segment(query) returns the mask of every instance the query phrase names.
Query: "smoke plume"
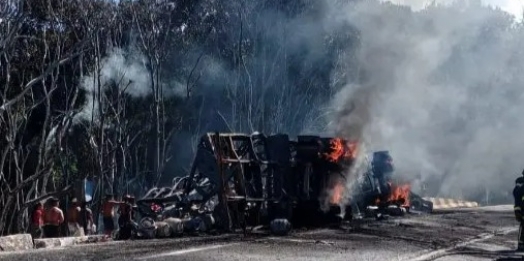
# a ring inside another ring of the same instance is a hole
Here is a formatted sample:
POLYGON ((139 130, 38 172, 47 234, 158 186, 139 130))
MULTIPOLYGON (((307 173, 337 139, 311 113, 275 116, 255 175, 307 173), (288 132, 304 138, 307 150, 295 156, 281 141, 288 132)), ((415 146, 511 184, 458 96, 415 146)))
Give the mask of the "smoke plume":
POLYGON ((522 152, 524 120, 521 115, 524 105, 521 101, 524 95, 524 58, 522 48, 524 40, 524 27, 516 19, 522 13, 515 1, 495 1, 499 5, 493 8, 494 1, 398 1, 393 3, 382 1, 357 1, 341 9, 337 7, 336 16, 349 22, 359 30, 361 46, 357 56, 365 78, 342 88, 332 104, 340 112, 330 121, 336 124, 331 128, 344 136, 359 135, 372 151, 385 149, 391 152, 399 175, 421 183, 426 183, 433 194, 460 197, 478 198, 487 190, 507 195, 524 165, 521 156, 522 152), (356 105, 354 100, 361 104, 359 109, 349 110, 356 105))
POLYGON ((381 2, 388 2, 393 3, 399 5, 403 5, 411 7, 415 11, 419 11, 430 6, 441 5, 449 6, 455 4, 455 5, 460 4, 480 4, 491 7, 500 9, 512 15, 517 19, 520 20, 522 19, 524 4, 522 1, 518 0, 453 0, 414 0, 381 0, 381 2))
POLYGON ((102 60, 99 72, 95 72, 88 75, 82 79, 81 86, 86 92, 86 103, 81 111, 77 116, 77 120, 91 120, 92 118, 96 121, 98 114, 98 109, 100 105, 96 98, 100 92, 104 92, 113 86, 119 88, 122 93, 125 93, 133 97, 143 97, 151 93, 151 88, 149 72, 144 59, 140 54, 128 52, 116 47, 109 55, 102 60))

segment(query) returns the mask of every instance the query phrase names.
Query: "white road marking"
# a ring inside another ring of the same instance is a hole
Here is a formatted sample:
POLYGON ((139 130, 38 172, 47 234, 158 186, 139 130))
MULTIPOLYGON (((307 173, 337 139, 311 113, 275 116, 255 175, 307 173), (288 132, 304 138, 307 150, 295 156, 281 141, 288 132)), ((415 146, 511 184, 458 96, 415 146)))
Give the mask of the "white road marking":
POLYGON ((267 237, 269 238, 264 238, 256 241, 260 242, 264 242, 268 240, 285 242, 300 243, 319 243, 331 245, 329 244, 335 244, 335 242, 322 240, 315 240, 301 239, 285 238, 271 237, 267 237))
POLYGON ((406 259, 405 261, 422 261, 431 260, 448 255, 451 251, 468 245, 487 240, 496 236, 503 235, 513 232, 518 231, 518 228, 512 227, 506 227, 499 230, 494 233, 485 233, 477 235, 476 238, 463 242, 451 247, 437 250, 429 252, 419 253, 414 257, 406 259))
POLYGON ((298 231, 294 233, 297 235, 311 235, 323 233, 328 232, 334 231, 332 229, 328 229, 324 228, 325 229, 319 229, 307 231, 302 231, 304 232, 298 231))
POLYGON ((233 243, 229 244, 215 245, 210 245, 202 247, 185 249, 168 252, 163 253, 159 254, 151 255, 139 258, 137 259, 140 260, 144 260, 157 258, 161 257, 174 256, 186 254, 191 253, 204 251, 226 247, 241 244, 239 243, 233 243))
POLYGON ((10 251, 0 251, 0 256, 4 256, 22 254, 26 254, 28 251, 33 252, 52 252, 64 250, 74 248, 84 248, 87 246, 91 246, 89 247, 100 245, 104 245, 104 246, 108 245, 121 244, 125 242, 126 241, 105 241, 107 242, 86 243, 67 246, 59 246, 55 247, 39 248, 26 250, 10 251))

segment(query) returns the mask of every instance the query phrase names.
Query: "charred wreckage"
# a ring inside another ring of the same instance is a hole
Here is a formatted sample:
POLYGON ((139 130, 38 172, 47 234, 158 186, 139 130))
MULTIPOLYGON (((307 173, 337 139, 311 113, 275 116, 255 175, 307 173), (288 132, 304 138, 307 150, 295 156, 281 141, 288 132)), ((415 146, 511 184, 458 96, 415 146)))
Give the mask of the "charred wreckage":
POLYGON ((227 232, 242 231, 246 233, 250 230, 268 226, 273 234, 286 234, 293 227, 313 227, 337 223, 367 216, 379 218, 389 215, 400 215, 412 211, 432 212, 432 203, 411 192, 409 183, 401 184, 394 182, 392 158, 387 150, 374 152, 368 168, 348 190, 345 173, 355 165, 358 153, 358 142, 345 140, 340 138, 325 138, 317 136, 298 136, 296 140, 290 140, 289 135, 281 134, 268 136, 258 133, 251 134, 231 133, 207 133, 201 137, 189 176, 175 178, 171 187, 153 188, 143 197, 136 201, 135 207, 139 222, 134 225, 135 236, 140 238, 169 237, 194 232, 227 232), (350 190, 352 195, 343 195, 350 190))

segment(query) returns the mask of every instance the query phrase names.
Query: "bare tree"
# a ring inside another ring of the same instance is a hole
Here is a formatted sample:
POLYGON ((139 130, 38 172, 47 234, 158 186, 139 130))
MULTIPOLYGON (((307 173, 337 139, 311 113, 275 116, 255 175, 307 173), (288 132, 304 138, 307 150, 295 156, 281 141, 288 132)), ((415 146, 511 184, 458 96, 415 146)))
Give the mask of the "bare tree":
MULTIPOLYGON (((56 153, 61 150, 61 144, 71 124, 72 109, 76 104, 77 91, 68 91, 60 77, 63 66, 70 63, 84 51, 82 44, 65 47, 66 39, 61 33, 57 23, 38 24, 31 35, 24 34, 24 18, 24 2, 19 2, 18 6, 10 6, 13 10, 3 17, 0 25, 2 49, 0 64, 3 89, 0 110, 0 132, 3 138, 0 142, 2 149, 0 164, 0 207, 3 211, 0 215, 0 234, 22 230, 27 227, 27 206, 35 201, 60 193, 69 189, 57 190, 56 183, 57 173, 53 170, 56 153), (52 103, 57 89, 65 90, 67 103, 63 111, 56 111, 52 103)), ((50 15, 57 21, 61 20, 60 15, 50 11, 50 15)), ((52 10, 50 5, 44 8, 52 10)))
POLYGON ((174 31, 168 27, 174 23, 172 14, 170 16, 171 7, 166 3, 161 2, 156 4, 138 5, 133 8, 133 13, 134 27, 137 32, 140 49, 147 58, 148 64, 150 71, 150 84, 153 102, 152 107, 153 132, 155 145, 154 160, 154 178, 153 184, 157 185, 165 169, 166 164, 169 160, 168 151, 170 147, 170 141, 178 126, 174 126, 168 127, 166 115, 167 113, 165 104, 166 94, 166 81, 167 77, 164 77, 161 67, 170 51, 169 39, 173 37, 174 31))

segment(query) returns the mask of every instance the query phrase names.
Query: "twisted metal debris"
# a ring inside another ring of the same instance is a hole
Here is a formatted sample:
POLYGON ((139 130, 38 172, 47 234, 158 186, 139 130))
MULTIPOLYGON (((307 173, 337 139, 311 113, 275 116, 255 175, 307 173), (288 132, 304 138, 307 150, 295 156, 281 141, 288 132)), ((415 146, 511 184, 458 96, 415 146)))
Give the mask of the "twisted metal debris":
MULTIPOLYGON (((356 190, 364 194, 354 198, 358 201, 345 205, 340 200, 340 194, 343 186, 332 180, 343 180, 344 174, 354 163, 358 143, 336 138, 323 138, 316 136, 298 136, 296 141, 292 141, 284 134, 266 136, 259 133, 248 134, 236 133, 207 133, 201 137, 189 176, 174 178, 171 186, 150 189, 136 204, 142 219, 141 228, 148 237, 165 237, 178 236, 184 233, 207 232, 216 231, 221 232, 246 231, 262 226, 267 226, 275 234, 283 235, 290 231, 291 226, 315 226, 352 219, 353 210, 382 202, 381 210, 388 210, 395 206, 400 214, 406 212, 406 198, 400 201, 395 195, 395 203, 390 200, 380 201, 388 198, 390 191, 380 190, 384 184, 371 170, 363 175, 369 187, 356 190), (328 190, 336 191, 331 195, 328 208, 323 207, 321 198, 326 196, 328 190), (341 213, 347 214, 341 218, 341 213)), ((421 198, 410 192, 411 202, 421 203, 421 198)))

